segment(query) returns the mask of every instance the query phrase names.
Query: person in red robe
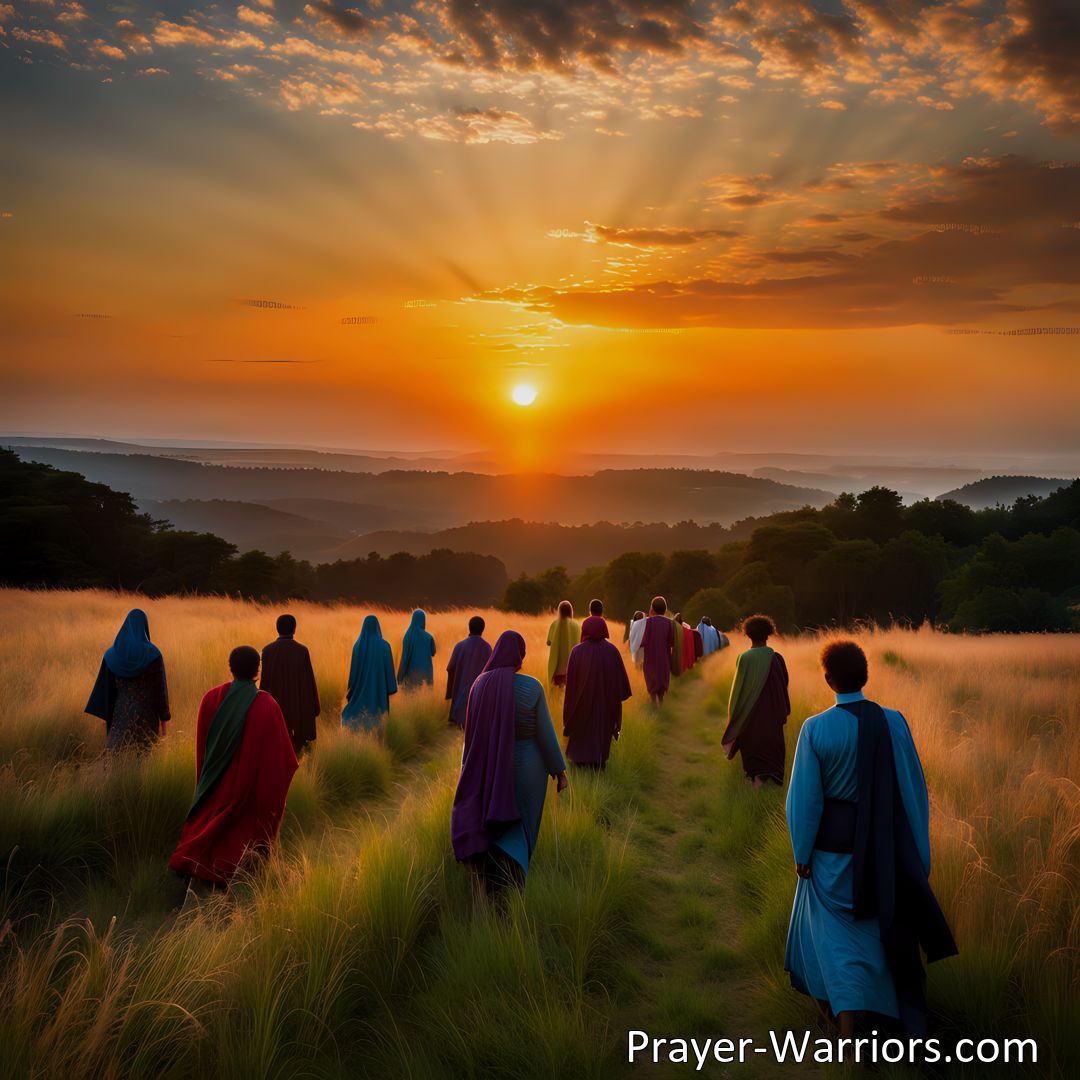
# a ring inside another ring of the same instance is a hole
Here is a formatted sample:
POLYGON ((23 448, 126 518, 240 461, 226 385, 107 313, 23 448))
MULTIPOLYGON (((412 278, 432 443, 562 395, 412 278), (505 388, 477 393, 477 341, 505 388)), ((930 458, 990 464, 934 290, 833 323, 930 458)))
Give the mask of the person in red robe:
POLYGON ((609 756, 612 740, 617 740, 621 729, 622 703, 631 696, 631 688, 620 650, 610 642, 607 622, 600 616, 591 616, 582 623, 582 640, 571 652, 567 668, 567 678, 563 712, 563 734, 567 737, 566 756, 575 765, 603 769, 609 756))
POLYGON ((694 664, 696 657, 695 646, 692 628, 683 621, 681 612, 674 615, 674 629, 676 634, 681 633, 681 641, 678 649, 679 669, 676 673, 680 675, 689 670, 694 664))
POLYGON ((692 629, 694 644, 694 654, 695 662, 704 657, 704 641, 701 631, 696 628, 692 629))
POLYGON ((666 614, 667 608, 665 597, 659 596, 653 599, 642 638, 641 651, 644 657, 643 670, 647 690, 653 703, 661 705, 670 685, 672 658, 675 645, 675 630, 673 622, 666 614))
POLYGON ((247 853, 265 851, 276 837, 284 810, 287 793, 298 763, 280 706, 271 695, 254 685, 260 664, 260 653, 251 646, 240 646, 231 652, 228 663, 234 679, 205 693, 199 708, 196 741, 197 787, 177 846, 169 861, 170 868, 205 888, 225 888, 247 853))

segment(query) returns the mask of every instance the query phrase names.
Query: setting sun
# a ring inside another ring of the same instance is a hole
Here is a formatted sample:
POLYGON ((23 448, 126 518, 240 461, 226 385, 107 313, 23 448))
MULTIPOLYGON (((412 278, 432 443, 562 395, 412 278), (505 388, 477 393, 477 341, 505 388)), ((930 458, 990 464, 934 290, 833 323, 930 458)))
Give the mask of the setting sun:
POLYGON ((526 384, 521 384, 514 387, 511 394, 512 399, 518 406, 528 406, 534 403, 537 397, 537 391, 534 386, 526 384))

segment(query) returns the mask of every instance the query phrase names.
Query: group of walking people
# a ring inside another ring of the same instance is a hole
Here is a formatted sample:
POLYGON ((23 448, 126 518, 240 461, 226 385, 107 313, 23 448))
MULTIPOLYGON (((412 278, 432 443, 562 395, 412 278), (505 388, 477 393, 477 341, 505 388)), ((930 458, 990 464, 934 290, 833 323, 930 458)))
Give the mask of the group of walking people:
MULTIPOLYGON (((867 659, 856 642, 827 644, 820 657, 826 681, 837 696, 835 707, 805 721, 800 734, 785 806, 798 878, 784 962, 795 988, 815 998, 849 1034, 857 1014, 868 1012, 894 1018, 915 1034, 926 1021, 921 948, 931 960, 956 953, 955 944, 928 882, 930 864, 928 795, 918 755, 903 716, 864 699, 867 659)), ((612 644, 601 600, 592 601, 589 616, 579 623, 565 600, 548 632, 547 684, 522 672, 527 643, 517 631, 507 629, 492 646, 484 637, 485 621, 474 615, 447 663, 448 722, 463 729, 463 755, 450 821, 452 849, 488 897, 523 887, 538 840, 549 781, 559 794, 568 787, 567 766, 603 770, 621 730, 623 704, 632 694, 622 650, 612 644), (561 705, 565 753, 555 732, 547 692, 561 705)), ((296 619, 284 614, 277 619, 278 636, 261 651, 241 645, 228 656, 231 679, 204 694, 197 720, 195 791, 169 864, 195 893, 225 888, 243 861, 266 851, 276 836, 299 755, 315 740, 320 697, 308 649, 295 640, 296 619)), ((789 675, 783 657, 767 644, 776 630, 771 618, 756 614, 742 623, 751 646, 737 657, 722 745, 729 760, 740 754, 748 783, 760 790, 768 780, 783 786, 789 675)), ((143 610, 133 609, 103 658, 86 711, 105 720, 107 749, 147 748, 165 731, 170 715, 165 666, 143 610)), ((399 685, 431 684, 436 645, 418 608, 404 636, 397 668, 376 616, 367 615, 352 652, 342 723, 351 729, 377 727, 399 685)), ((651 703, 661 705, 674 678, 730 643, 706 616, 693 629, 658 596, 627 626, 630 657, 640 667, 651 703)))

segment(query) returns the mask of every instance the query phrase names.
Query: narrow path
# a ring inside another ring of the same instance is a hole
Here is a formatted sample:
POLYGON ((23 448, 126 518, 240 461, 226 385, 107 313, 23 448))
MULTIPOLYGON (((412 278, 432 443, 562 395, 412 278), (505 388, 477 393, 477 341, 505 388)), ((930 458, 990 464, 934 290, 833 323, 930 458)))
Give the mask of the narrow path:
MULTIPOLYGON (((627 1030, 636 1029, 658 1038, 768 1038, 760 1017, 756 1014, 755 989, 762 976, 755 963, 739 950, 745 916, 752 901, 740 886, 735 856, 725 852, 724 827, 731 813, 716 779, 721 769, 737 769, 738 764, 727 761, 719 745, 726 717, 708 709, 708 700, 718 683, 726 683, 734 664, 726 653, 710 661, 700 676, 680 680, 659 715, 659 775, 645 796, 632 832, 632 844, 643 858, 636 880, 642 909, 628 963, 639 967, 640 990, 612 1019, 612 1034, 622 1041, 621 1061, 626 1062, 627 1030)), ((779 1067, 769 1059, 725 1066, 710 1059, 699 1075, 749 1078, 775 1076, 779 1067)), ((642 1069, 650 1077, 686 1076, 693 1065, 667 1063, 663 1047, 658 1065, 638 1055, 638 1069, 626 1069, 629 1076, 642 1069)), ((817 1070, 786 1065, 782 1075, 817 1074, 817 1070)), ((778 799, 774 790, 761 797, 778 799)))

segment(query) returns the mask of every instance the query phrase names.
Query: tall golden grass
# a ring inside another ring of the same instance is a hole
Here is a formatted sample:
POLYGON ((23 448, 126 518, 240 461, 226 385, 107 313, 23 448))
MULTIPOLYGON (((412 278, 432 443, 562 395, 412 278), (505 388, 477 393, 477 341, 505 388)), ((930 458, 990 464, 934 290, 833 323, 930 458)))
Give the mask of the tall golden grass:
MULTIPOLYGON (((611 828, 620 807, 647 777, 654 751, 647 726, 631 713, 609 778, 582 777, 571 797, 550 801, 528 907, 515 898, 506 913, 476 909, 467 875, 452 861, 447 826, 461 741, 447 726, 441 687, 400 694, 380 736, 342 732, 338 720, 351 645, 365 611, 295 605, 300 637, 311 647, 325 703, 316 751, 306 757, 290 792, 282 840, 260 874, 237 881, 229 896, 179 916, 163 900, 163 864, 184 814, 193 781, 192 718, 201 692, 225 678, 226 653, 237 643, 262 643, 272 635, 274 609, 214 600, 142 601, 167 664, 175 719, 165 740, 145 757, 110 765, 99 760, 100 723, 80 714, 100 656, 132 601, 107 594, 0 593, 8 631, 0 677, 5 755, 0 850, 29 845, 31 857, 10 859, 0 930, 0 1058, 15 1076, 95 1077, 479 1075, 526 1061, 525 1075, 599 1076, 610 1058, 600 986, 631 897, 625 834, 611 828), (379 774, 375 782, 349 790, 358 770, 379 774), (36 730, 43 725, 64 728, 63 738, 45 738, 36 730), (423 765, 408 764, 425 745, 431 756, 423 765)), ((513 619, 529 643, 526 671, 543 672, 547 619, 513 619)), ((430 620, 443 658, 466 624, 465 613, 430 620)), ((397 644, 408 613, 380 613, 388 638, 397 644)), ((491 635, 507 626, 506 616, 487 611, 491 635)))
MULTIPOLYGON (((270 641, 277 608, 217 599, 135 599, 110 594, 1 591, 0 596, 0 855, 9 855, 0 902, 0 1056, 18 1076, 271 1076, 618 1075, 621 1032, 607 1030, 619 995, 633 992, 636 874, 649 849, 638 843, 637 812, 663 797, 668 814, 685 798, 705 808, 711 873, 736 874, 750 894, 737 951, 754 965, 762 1024, 806 1026, 807 1002, 790 991, 780 965, 794 881, 780 797, 749 793, 736 766, 716 759, 714 787, 658 792, 652 781, 670 724, 697 725, 703 745, 718 742, 735 648, 704 667, 715 684, 700 711, 675 703, 659 719, 645 707, 639 674, 612 764, 603 776, 575 776, 568 796, 551 800, 525 902, 514 901, 506 915, 475 910, 467 880, 449 854, 448 817, 461 741, 447 729, 440 670, 473 611, 432 615, 428 623, 438 642, 436 687, 399 694, 381 734, 344 733, 338 723, 350 652, 366 609, 295 604, 299 638, 311 648, 324 704, 318 742, 293 781, 280 845, 263 873, 240 882, 230 896, 176 919, 164 867, 194 782, 193 721, 201 693, 227 678, 226 657, 232 646, 270 641), (102 760, 103 724, 81 713, 101 657, 127 609, 136 603, 145 608, 168 669, 174 720, 164 741, 147 756, 117 767, 102 760)), ((923 759, 932 801, 933 881, 961 943, 961 956, 931 969, 931 1002, 946 1024, 964 1035, 1035 1035, 1050 1063, 1028 1075, 1065 1076, 1080 1033, 1080 638, 1073 636, 961 638, 925 630, 861 632, 871 660, 870 695, 906 714, 923 759)), ((803 718, 831 703, 815 661, 822 639, 811 636, 778 641, 792 673, 791 750, 803 718)), ((526 672, 545 674, 547 620, 486 611, 489 638, 511 625, 527 638, 526 672)), ((379 611, 385 634, 397 652, 409 613, 379 611)))
MULTIPOLYGON (((930 970, 931 1003, 960 1033, 1037 1035, 1046 1055, 1071 1048, 1073 1060, 1080 1060, 1080 637, 1075 635, 955 636, 924 630, 867 630, 855 635, 868 652, 871 674, 867 695, 904 713, 921 756, 931 798, 932 883, 948 915, 961 949, 961 955, 930 970)), ((793 889, 790 846, 780 805, 749 798, 731 769, 716 797, 726 805, 727 822, 743 822, 732 848, 761 906, 749 936, 770 978, 769 1009, 795 1023, 803 1003, 789 992, 778 946, 787 922, 793 889)), ((827 636, 808 635, 778 643, 790 667, 794 722, 788 725, 789 763, 802 719, 831 705, 833 697, 821 678, 817 657, 827 636)), ((731 680, 725 674, 714 691, 709 707, 722 712, 731 680)))

